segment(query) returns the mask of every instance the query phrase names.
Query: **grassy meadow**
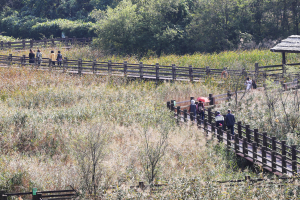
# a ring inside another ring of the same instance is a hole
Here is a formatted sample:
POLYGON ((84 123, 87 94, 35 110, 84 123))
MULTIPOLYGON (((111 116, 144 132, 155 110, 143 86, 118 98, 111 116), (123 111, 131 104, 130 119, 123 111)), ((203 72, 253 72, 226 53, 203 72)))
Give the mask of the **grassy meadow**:
MULTIPOLYGON (((164 82, 157 86, 154 82, 132 81, 121 78, 93 76, 94 75, 79 76, 47 71, 39 71, 27 68, 0 68, 0 107, 2 112, 0 119, 0 188, 12 192, 30 191, 34 186, 41 190, 55 190, 66 189, 70 184, 80 191, 82 199, 91 199, 95 192, 98 199, 200 199, 299 199, 299 183, 276 185, 268 184, 264 187, 244 184, 227 187, 215 183, 214 181, 242 179, 248 174, 253 178, 268 178, 270 174, 263 174, 259 168, 254 171, 247 168, 245 161, 226 151, 223 146, 204 136, 203 132, 191 124, 177 126, 166 106, 166 101, 173 99, 179 101, 188 99, 192 96, 206 96, 210 93, 219 94, 227 89, 208 83, 196 83, 164 82), (158 157, 153 183, 167 184, 161 191, 155 192, 130 189, 129 186, 136 185, 141 181, 148 183, 151 170, 146 165, 158 157), (94 166, 93 152, 99 158, 94 166), (115 189, 110 188, 117 185, 115 189)), ((70 59, 80 58, 118 61, 138 62, 137 58, 105 57, 99 52, 86 47, 81 49, 73 49, 61 53, 70 59)), ((165 56, 160 58, 150 57, 142 61, 149 64, 157 62, 169 64, 169 60, 185 64, 190 59, 178 56, 165 56)), ((213 59, 213 55, 199 55, 198 59, 217 63, 217 59, 213 59)), ((233 52, 225 52, 219 55, 228 59, 233 52)), ((259 51, 251 51, 247 56, 258 56, 259 51)), ((5 54, 22 55, 24 52, 5 52, 5 54)), ((196 55, 191 55, 190 62, 197 60, 196 55)), ((239 58, 241 52, 237 52, 232 60, 239 58)), ((229 105, 224 104, 224 109, 229 105)), ((268 54, 268 51, 260 51, 268 54)))
MULTIPOLYGON (((83 59, 84 60, 89 60, 106 61, 110 60, 113 62, 121 62, 126 61, 129 63, 137 63, 142 62, 146 64, 154 64, 158 63, 161 65, 170 66, 174 63, 176 66, 187 67, 191 65, 194 67, 208 67, 222 69, 226 67, 229 69, 240 69, 244 68, 248 70, 254 70, 256 62, 261 66, 281 64, 281 53, 276 53, 272 52, 268 49, 258 49, 245 51, 241 50, 235 51, 227 51, 219 53, 208 54, 204 53, 196 53, 191 55, 185 54, 187 55, 163 55, 159 57, 155 55, 150 55, 140 58, 134 55, 130 56, 107 55, 103 54, 101 50, 86 46, 84 47, 77 47, 66 50, 61 45, 53 48, 40 48, 44 58, 50 56, 50 51, 54 50, 56 53, 59 49, 62 53, 63 57, 73 60, 83 59)), ((0 55, 5 55, 12 54, 17 56, 28 55, 30 50, 18 50, 20 51, 12 50, 0 51, 0 55)), ((286 54, 287 58, 287 63, 299 63, 300 59, 299 54, 286 54)), ((33 48, 34 52, 37 52, 37 48, 33 48)))

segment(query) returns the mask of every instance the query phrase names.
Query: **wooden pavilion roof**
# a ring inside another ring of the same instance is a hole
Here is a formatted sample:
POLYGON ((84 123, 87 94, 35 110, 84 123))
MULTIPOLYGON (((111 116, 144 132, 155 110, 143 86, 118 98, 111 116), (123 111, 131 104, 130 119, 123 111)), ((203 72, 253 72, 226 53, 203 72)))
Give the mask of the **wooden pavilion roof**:
POLYGON ((300 35, 292 35, 287 38, 283 40, 278 44, 272 48, 271 47, 270 51, 275 52, 279 52, 296 53, 300 53, 300 35))

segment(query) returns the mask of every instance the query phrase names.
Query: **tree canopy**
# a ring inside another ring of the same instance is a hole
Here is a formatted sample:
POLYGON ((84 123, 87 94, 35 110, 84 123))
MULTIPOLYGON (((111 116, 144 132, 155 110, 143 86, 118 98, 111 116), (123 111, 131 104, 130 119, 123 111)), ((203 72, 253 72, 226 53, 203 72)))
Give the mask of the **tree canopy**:
POLYGON ((22 38, 35 38, 51 35, 58 37, 61 31, 68 32, 70 37, 77 36, 96 37, 95 44, 110 53, 144 55, 150 52, 154 52, 159 55, 163 53, 167 54, 172 53, 181 54, 199 52, 215 52, 236 49, 246 43, 252 42, 252 47, 260 47, 263 41, 281 39, 293 34, 299 34, 299 0, 270 0, 266 1, 256 0, 142 0, 115 0, 111 1, 105 0, 43 0, 39 1, 31 0, 10 0, 6 1, 0 0, 1 6, 0 27, 2 34, 22 38))

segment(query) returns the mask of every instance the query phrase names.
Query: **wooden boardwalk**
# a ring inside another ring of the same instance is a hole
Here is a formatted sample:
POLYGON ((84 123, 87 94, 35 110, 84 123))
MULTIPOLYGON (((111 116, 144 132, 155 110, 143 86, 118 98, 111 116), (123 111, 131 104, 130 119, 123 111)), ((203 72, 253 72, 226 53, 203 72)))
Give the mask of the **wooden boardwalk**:
MULTIPOLYGON (((226 126, 215 128, 214 113, 213 114, 210 108, 205 111, 205 117, 202 121, 198 115, 196 120, 188 114, 186 110, 180 110, 180 106, 171 108, 169 101, 168 106, 174 113, 174 116, 178 123, 185 123, 192 120, 198 127, 204 130, 211 139, 216 139, 220 142, 225 144, 228 149, 234 151, 236 155, 240 156, 257 165, 262 167, 264 171, 268 171, 280 176, 293 176, 300 172, 300 162, 299 164, 300 157, 297 155, 300 151, 296 150, 296 145, 288 146, 285 141, 277 141, 275 137, 268 137, 266 133, 259 133, 257 129, 251 130, 249 125, 243 126, 239 121, 235 126, 235 134, 233 137, 228 129, 226 131, 226 126)), ((182 102, 177 102, 176 105, 183 103, 187 104, 186 100, 182 102)))

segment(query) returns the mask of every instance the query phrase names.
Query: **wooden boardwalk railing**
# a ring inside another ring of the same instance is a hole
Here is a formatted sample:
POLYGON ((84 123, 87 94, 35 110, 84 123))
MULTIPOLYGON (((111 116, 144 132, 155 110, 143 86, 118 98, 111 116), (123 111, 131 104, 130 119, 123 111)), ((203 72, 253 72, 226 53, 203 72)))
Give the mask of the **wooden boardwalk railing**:
MULTIPOLYGON (((32 192, 14 193, 7 193, 4 191, 0 191, 0 200, 7 200, 14 196, 31 196, 31 199, 34 200, 39 200, 64 199, 75 199, 78 195, 77 191, 74 188, 70 187, 73 189, 69 190, 65 190, 47 191, 41 191, 33 190, 32 192)), ((29 199, 28 197, 27 199, 29 199)))
MULTIPOLYGON (((29 63, 29 57, 25 56, 2 55, 0 55, 0 63, 9 66, 13 65, 22 66, 31 66, 40 69, 58 70, 64 72, 83 74, 89 74, 110 75, 141 78, 147 79, 166 80, 196 81, 200 81, 200 79, 211 76, 216 77, 219 81, 224 70, 230 75, 257 77, 256 79, 262 75, 267 77, 265 71, 260 71, 261 68, 271 68, 275 66, 258 67, 258 64, 255 65, 256 67, 255 71, 247 71, 244 69, 238 70, 216 69, 212 69, 208 67, 202 68, 188 66, 190 67, 179 67, 174 65, 168 66, 156 64, 154 65, 145 64, 141 62, 138 64, 131 64, 126 61, 122 63, 118 63, 110 61, 105 62, 91 61, 85 61, 81 59, 77 60, 69 60, 66 56, 58 67, 57 62, 53 65, 51 60, 47 57, 45 52, 42 52, 44 57, 39 65, 37 60, 33 63, 29 63)), ((270 76, 277 75, 274 77, 278 77, 282 75, 279 69, 278 73, 273 74, 269 74, 270 76)), ((300 77, 300 74, 296 74, 295 77, 300 77)))
MULTIPOLYGON (((203 121, 198 114, 195 120, 194 117, 194 113, 188 114, 187 109, 182 110, 179 104, 187 104, 187 101, 179 102, 172 100, 167 103, 167 107, 173 112, 178 124, 179 123, 190 121, 197 124, 198 128, 203 128, 204 131, 211 135, 212 138, 217 138, 219 142, 224 142, 228 149, 232 150, 239 156, 243 157, 266 170, 280 176, 285 175, 291 176, 295 175, 299 172, 300 160, 299 152, 296 145, 288 146, 285 141, 279 141, 274 137, 269 137, 266 132, 261 133, 258 129, 251 129, 249 125, 243 126, 240 121, 234 125, 235 134, 234 138, 231 134, 229 130, 226 130, 226 122, 224 122, 223 127, 216 128, 215 115, 210 108, 205 110, 205 117, 203 121)), ((214 96, 210 94, 211 104, 213 104, 211 97, 214 96)), ((227 118, 225 114, 223 118, 227 118)))
POLYGON ((0 48, 1 50, 10 49, 22 49, 38 47, 43 46, 43 47, 56 46, 57 44, 61 44, 66 46, 78 44, 83 45, 88 45, 90 44, 92 40, 90 37, 86 38, 78 38, 74 37, 72 38, 67 37, 63 38, 57 38, 38 40, 26 40, 10 42, 6 42, 0 41, 0 48))

